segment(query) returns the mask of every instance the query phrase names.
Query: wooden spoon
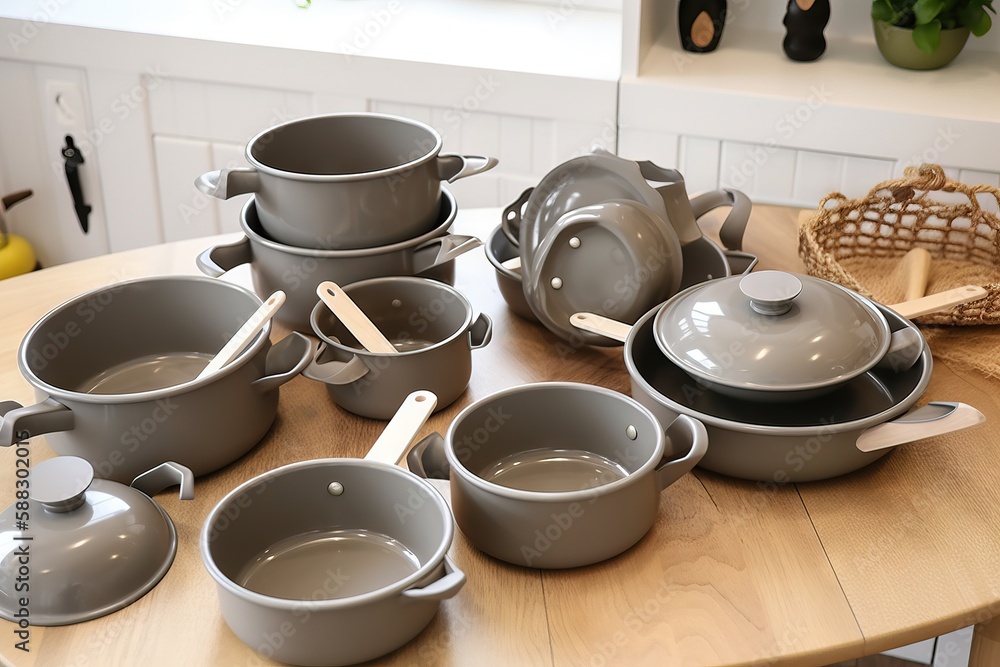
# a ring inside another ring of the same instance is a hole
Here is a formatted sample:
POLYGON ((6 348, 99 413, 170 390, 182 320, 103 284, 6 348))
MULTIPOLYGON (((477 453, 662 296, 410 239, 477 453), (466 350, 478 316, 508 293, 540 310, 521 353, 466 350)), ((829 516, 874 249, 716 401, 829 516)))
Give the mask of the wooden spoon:
POLYGON ((286 296, 284 292, 279 290, 273 293, 249 318, 214 357, 195 379, 199 379, 216 372, 229 363, 239 355, 249 343, 266 325, 285 301, 286 296))
POLYGON ((987 290, 977 285, 967 285, 946 291, 888 306, 898 314, 908 319, 940 311, 984 298, 988 295, 987 290))
POLYGON ((326 281, 319 284, 317 288, 317 294, 325 304, 349 330, 366 350, 376 353, 394 354, 398 352, 395 346, 390 342, 339 285, 331 281, 326 281))

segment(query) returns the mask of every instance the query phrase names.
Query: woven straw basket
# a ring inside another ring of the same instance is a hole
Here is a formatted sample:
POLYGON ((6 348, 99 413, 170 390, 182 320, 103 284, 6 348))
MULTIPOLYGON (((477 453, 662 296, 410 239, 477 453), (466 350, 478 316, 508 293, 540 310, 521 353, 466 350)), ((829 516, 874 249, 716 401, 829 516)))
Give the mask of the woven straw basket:
POLYGON ((863 198, 850 200, 840 193, 831 193, 821 200, 818 210, 799 229, 799 253, 809 274, 840 284, 874 299, 874 295, 840 263, 857 258, 899 258, 916 246, 929 250, 933 260, 954 268, 947 273, 958 281, 949 287, 962 286, 963 275, 991 276, 983 286, 989 294, 984 299, 918 318, 921 324, 959 325, 1000 324, 1000 281, 1000 261, 1000 218, 982 208, 976 194, 991 195, 1000 206, 1000 189, 987 185, 970 186, 948 179, 939 165, 924 164, 906 169, 904 178, 885 181, 877 185, 863 198), (942 203, 931 198, 934 191, 964 194, 960 203, 942 203))

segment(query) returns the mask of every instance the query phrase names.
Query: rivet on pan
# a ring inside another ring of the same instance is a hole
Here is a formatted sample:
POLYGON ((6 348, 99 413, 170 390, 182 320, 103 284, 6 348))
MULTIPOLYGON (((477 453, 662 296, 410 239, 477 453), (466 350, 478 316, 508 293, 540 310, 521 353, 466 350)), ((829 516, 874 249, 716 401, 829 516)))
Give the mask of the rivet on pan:
POLYGON ((327 490, 330 495, 337 496, 341 495, 344 491, 343 485, 339 482, 334 481, 328 485, 327 490))
POLYGON ((570 247, 575 249, 580 247, 581 243, 580 239, 577 237, 571 237, 568 243, 570 247))
POLYGON ((401 306, 402 302, 398 299, 394 299, 391 304, 393 307, 397 308, 401 306))
POLYGON ((626 433, 627 437, 631 440, 635 440, 637 437, 637 430, 633 425, 629 425, 626 429, 626 433))
POLYGON ((557 290, 562 288, 563 282, 560 277, 554 277, 550 282, 552 288, 557 290))

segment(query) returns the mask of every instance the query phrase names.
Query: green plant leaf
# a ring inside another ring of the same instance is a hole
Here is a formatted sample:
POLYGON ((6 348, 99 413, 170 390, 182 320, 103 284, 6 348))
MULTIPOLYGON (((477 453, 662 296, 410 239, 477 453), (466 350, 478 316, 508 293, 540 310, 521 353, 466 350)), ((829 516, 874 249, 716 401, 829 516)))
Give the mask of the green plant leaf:
POLYGON ((916 0, 913 9, 916 19, 917 26, 928 24, 935 20, 945 7, 945 0, 916 0))
POLYGON ((872 7, 872 17, 876 20, 890 22, 892 21, 895 13, 887 0, 874 0, 872 7))
POLYGON ((992 21, 986 10, 980 4, 974 3, 964 7, 961 11, 959 16, 961 25, 968 27, 974 35, 979 36, 986 34, 990 29, 992 25, 992 21))
POLYGON ((932 53, 937 50, 940 44, 941 23, 936 19, 925 25, 919 25, 913 29, 913 41, 920 50, 926 53, 932 53))

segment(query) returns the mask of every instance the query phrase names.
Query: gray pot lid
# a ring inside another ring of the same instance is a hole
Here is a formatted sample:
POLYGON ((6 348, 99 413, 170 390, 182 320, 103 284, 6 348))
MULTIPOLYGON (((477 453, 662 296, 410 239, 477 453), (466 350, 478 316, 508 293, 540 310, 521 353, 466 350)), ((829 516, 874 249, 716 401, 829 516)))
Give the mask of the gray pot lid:
POLYGON ((164 511, 148 496, 134 488, 110 480, 95 479, 92 465, 80 457, 60 456, 35 465, 26 479, 29 496, 26 507, 15 504, 0 512, 0 617, 17 622, 19 610, 27 607, 30 625, 48 626, 72 624, 98 618, 129 605, 150 590, 165 575, 173 560, 177 544, 174 525, 164 511), (16 586, 19 576, 28 578, 29 590, 20 592, 16 586))
POLYGON ((841 383, 872 368, 887 351, 891 337, 886 319, 870 301, 836 284, 808 276, 775 271, 764 271, 700 284, 679 293, 660 308, 653 325, 657 345, 668 358, 694 377, 726 386, 758 391, 788 391, 811 389, 841 383))

